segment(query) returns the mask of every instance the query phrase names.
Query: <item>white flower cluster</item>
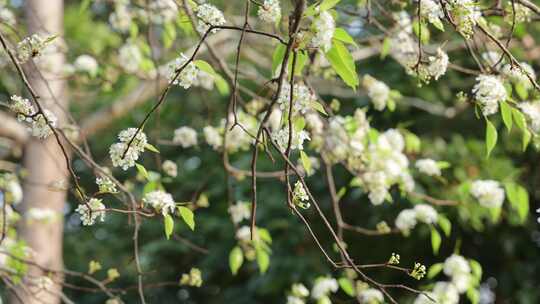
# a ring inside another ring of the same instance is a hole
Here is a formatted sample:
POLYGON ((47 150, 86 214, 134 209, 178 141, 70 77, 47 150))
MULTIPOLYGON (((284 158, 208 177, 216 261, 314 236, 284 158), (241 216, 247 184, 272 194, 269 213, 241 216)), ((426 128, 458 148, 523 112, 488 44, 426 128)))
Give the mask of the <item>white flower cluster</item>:
MULTIPOLYGON (((237 230, 235 236, 239 241, 244 242, 249 242, 251 239, 251 228, 248 226, 244 225, 237 230)), ((257 230, 255 228, 255 235, 257 230)), ((256 237, 256 236, 257 235, 253 236, 256 237)))
POLYGON ((405 191, 411 191, 414 186, 414 181, 407 171, 409 162, 407 158, 403 152, 405 144, 403 136, 396 129, 389 129, 378 137, 376 141, 370 144, 365 155, 366 163, 365 173, 361 177, 365 190, 369 192, 369 199, 373 205, 378 205, 384 202, 386 198, 390 195, 388 191, 393 184, 399 183, 403 186, 405 191))
POLYGON ((306 303, 306 299, 309 295, 309 290, 301 283, 296 283, 292 285, 290 295, 287 296, 287 304, 304 304, 306 303))
POLYGON ((521 69, 519 66, 511 64, 505 64, 501 69, 501 73, 507 77, 513 83, 522 85, 524 88, 529 89, 533 87, 533 85, 529 78, 529 77, 534 80, 536 79, 536 74, 534 70, 530 65, 525 62, 520 63, 521 69))
POLYGON ((165 160, 162 165, 162 170, 169 176, 175 178, 173 177, 177 177, 178 173, 178 169, 177 164, 173 161, 169 160, 165 160))
MULTIPOLYGON (((327 127, 323 132, 313 132, 317 127, 312 127, 312 134, 316 135, 321 138, 322 144, 322 153, 327 160, 333 163, 344 162, 344 160, 351 169, 360 169, 363 165, 362 154, 367 143, 367 135, 370 129, 369 123, 363 110, 357 109, 353 116, 341 117, 343 116, 335 116, 330 118, 327 127)), ((307 121, 308 127, 311 124, 315 126, 319 124, 318 120, 314 124, 307 121)))
POLYGON ((240 110, 238 110, 236 114, 239 123, 242 127, 236 125, 231 129, 234 123, 234 117, 232 113, 229 114, 228 124, 229 125, 225 126, 225 119, 222 120, 220 129, 227 130, 226 150, 231 153, 248 150, 254 142, 254 137, 257 132, 258 127, 258 123, 257 119, 253 116, 246 113, 240 110))
POLYGON ((264 0, 264 1, 258 10, 258 17, 263 21, 269 23, 278 23, 281 17, 281 9, 279 0, 264 0))
POLYGON ((436 161, 435 161, 431 159, 420 159, 416 161, 415 166, 420 172, 425 174, 429 176, 441 176, 441 170, 436 161))
POLYGON ((181 126, 183 127, 177 128, 174 132, 173 143, 178 144, 184 148, 188 148, 197 145, 197 132, 193 129, 192 128, 185 126, 181 126))
POLYGON ((250 207, 250 204, 246 202, 240 201, 239 200, 236 204, 232 204, 228 209, 228 213, 229 213, 233 222, 233 223, 237 224, 241 222, 245 219, 249 219, 251 215, 250 207))
POLYGON ((168 77, 171 82, 172 80, 174 85, 178 85, 186 89, 190 88, 197 80, 198 75, 200 71, 193 62, 189 62, 186 66, 186 62, 190 59, 182 53, 180 53, 179 57, 176 58, 174 62, 169 63, 168 67, 169 71, 168 77), (179 71, 183 66, 183 70, 177 75, 179 71))
MULTIPOLYGON (((197 28, 200 33, 204 33, 212 26, 218 26, 225 25, 226 21, 223 14, 219 9, 212 5, 208 4, 203 4, 197 7, 197 17, 199 18, 199 22, 197 28)), ((212 33, 218 32, 218 29, 212 29, 212 33)))
POLYGON ((40 57, 43 53, 44 49, 55 39, 55 36, 49 36, 44 38, 37 34, 34 34, 25 38, 17 44, 17 56, 21 64, 27 61, 31 58, 35 58, 40 57))
POLYGON ((380 81, 369 75, 364 75, 362 82, 363 86, 367 89, 367 95, 368 95, 376 110, 381 111, 385 109, 390 95, 390 89, 384 82, 380 81))
POLYGON ((482 107, 482 112, 485 116, 497 113, 499 106, 499 102, 505 101, 507 98, 507 93, 505 88, 500 78, 496 76, 490 75, 481 75, 476 78, 477 83, 474 86, 472 91, 474 95, 476 100, 482 107))
POLYGON ((367 289, 360 290, 358 293, 358 298, 360 303, 363 304, 380 304, 384 302, 384 298, 383 294, 380 290, 372 288, 365 288, 367 289))
MULTIPOLYGON (((435 283, 433 290, 427 293, 432 298, 438 303, 447 304, 458 304, 460 295, 464 293, 469 289, 472 279, 472 274, 469 262, 464 257, 454 254, 446 259, 443 265, 443 272, 452 279, 448 282, 442 281, 435 283)), ((421 304, 432 303, 434 302, 424 295, 419 295, 414 302, 414 304, 421 304)))
POLYGON ((520 103, 518 106, 523 113, 526 117, 533 132, 538 133, 540 133, 540 100, 536 100, 538 101, 524 102, 520 103))
POLYGON ((308 209, 310 207, 309 198, 309 197, 301 181, 297 181, 294 186, 293 193, 293 200, 294 204, 304 209, 308 209))
POLYGON ((92 198, 85 204, 80 204, 75 211, 79 213, 82 224, 86 226, 93 225, 99 217, 100 222, 105 222, 105 216, 106 212, 104 209, 106 208, 101 199, 92 198))
POLYGON ((100 193, 117 193, 118 191, 115 184, 114 183, 110 178, 104 175, 96 178, 96 183, 98 187, 100 193))
MULTIPOLYGON (((272 133, 272 138, 278 145, 281 152, 285 152, 288 146, 289 140, 289 130, 288 126, 281 129, 276 132, 272 133)), ((303 145, 305 140, 310 140, 309 134, 303 130, 297 131, 293 129, 291 140, 291 147, 290 145, 291 150, 303 150, 303 145)))
POLYGON ((418 58, 418 51, 417 44, 413 38, 412 20, 408 13, 402 10, 401 12, 393 14, 396 21, 396 25, 393 33, 391 37, 391 54, 400 64, 406 68, 408 73, 412 73, 411 68, 416 65, 418 58))
POLYGON ((95 58, 89 55, 85 54, 77 57, 74 62, 74 66, 75 70, 83 73, 87 73, 91 76, 93 76, 97 75, 97 74, 99 67, 98 63, 95 58))
POLYGON ((120 32, 124 32, 128 31, 132 23, 133 15, 128 5, 129 1, 120 0, 122 1, 115 1, 114 11, 109 17, 109 23, 111 24, 112 28, 120 32))
POLYGON ((10 110, 17 114, 17 118, 19 122, 22 122, 27 124, 29 130, 33 136, 43 139, 47 138, 54 131, 50 128, 55 128, 57 125, 57 118, 52 112, 45 108, 42 113, 38 114, 36 110, 29 100, 16 95, 11 96, 10 110))
POLYGON ((471 195, 477 199, 482 206, 490 208, 496 208, 501 207, 503 203, 505 198, 505 194, 504 189, 500 186, 499 182, 492 180, 477 180, 472 183, 470 191, 471 195))
POLYGON ((174 214, 175 210, 175 203, 172 195, 166 192, 159 190, 146 193, 143 199, 144 203, 152 207, 156 212, 160 212, 164 216, 169 214, 174 214))
POLYGON ((143 59, 143 55, 137 45, 131 42, 128 42, 122 46, 119 50, 118 63, 126 72, 130 73, 134 73, 138 71, 141 63, 143 59))
POLYGON ((466 39, 470 39, 474 33, 474 28, 478 23, 482 16, 479 8, 477 4, 474 0, 449 0, 450 7, 449 11, 452 17, 456 27, 457 31, 466 39))
POLYGON ((438 217, 438 213, 432 206, 424 204, 417 204, 414 208, 410 209, 405 209, 400 212, 397 217, 395 221, 395 225, 401 232, 407 233, 411 230, 416 226, 417 222, 421 222, 426 224, 431 225, 437 222, 438 217))
POLYGON ((205 126, 203 129, 203 133, 205 140, 209 146, 210 145, 214 150, 217 150, 221 148, 223 144, 223 136, 222 136, 217 128, 210 126, 205 126))
POLYGON ((444 19, 444 13, 439 3, 435 1, 431 0, 421 0, 421 9, 420 7, 421 16, 426 19, 431 23, 438 28, 442 30, 443 26, 441 19, 444 19))
POLYGON ((316 300, 321 302, 325 299, 328 301, 325 303, 331 303, 328 297, 330 293, 335 293, 338 289, 338 282, 334 278, 328 277, 320 277, 316 279, 311 291, 311 297, 316 300))
POLYGON ((506 12, 505 17, 506 21, 511 24, 515 21, 517 23, 525 22, 529 22, 532 20, 533 12, 530 8, 520 3, 517 3, 507 2, 507 6, 505 8, 506 12))
POLYGON ((147 137, 141 129, 138 133, 137 130, 139 129, 133 128, 129 128, 124 130, 119 133, 118 138, 121 141, 111 145, 109 151, 110 157, 112 161, 114 167, 122 167, 123 170, 127 170, 129 168, 134 166, 140 155, 145 149, 147 142, 147 137), (128 150, 128 145, 131 141, 131 143, 128 150), (134 135, 136 137, 133 139, 134 135))
POLYGON ((15 15, 7 6, 5 2, 1 2, 3 3, 0 3, 0 22, 8 25, 13 26, 16 24, 16 19, 15 15))
POLYGON ((446 73, 449 62, 449 58, 446 52, 445 52, 439 47, 435 56, 428 56, 429 64, 424 68, 427 73, 426 77, 427 76, 432 77, 437 80, 446 73))
POLYGON ((311 47, 319 48, 326 53, 331 47, 332 43, 332 39, 334 35, 335 29, 335 22, 331 14, 327 11, 322 11, 318 16, 313 22, 312 29, 314 31, 314 35, 311 41, 311 47))
MULTIPOLYGON (((305 114, 312 108, 312 105, 317 99, 316 95, 305 85, 301 83, 295 83, 293 91, 293 115, 298 113, 305 114)), ((277 102, 280 106, 280 108, 283 112, 288 113, 290 106, 290 84, 286 84, 284 83, 280 92, 277 102)))
POLYGON ((149 3, 148 8, 148 12, 150 21, 157 24, 161 24, 169 22, 173 20, 177 16, 178 12, 178 6, 174 0, 154 0, 149 3))

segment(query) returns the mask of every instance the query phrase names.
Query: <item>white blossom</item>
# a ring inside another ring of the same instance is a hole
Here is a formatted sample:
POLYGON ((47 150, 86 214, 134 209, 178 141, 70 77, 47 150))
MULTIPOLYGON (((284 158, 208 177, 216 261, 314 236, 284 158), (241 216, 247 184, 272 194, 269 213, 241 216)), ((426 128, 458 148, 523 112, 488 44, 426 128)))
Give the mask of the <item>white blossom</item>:
POLYGON ((322 298, 328 295, 328 294, 336 292, 338 289, 338 283, 334 278, 328 277, 321 277, 317 279, 316 280, 313 287, 311 291, 311 295, 313 299, 317 300, 322 298))
POLYGON ((189 59, 182 53, 177 57, 173 63, 169 63, 168 67, 169 71, 168 76, 170 81, 172 81, 174 85, 178 85, 186 89, 190 88, 197 80, 198 75, 200 71, 193 62, 186 63, 189 59), (183 68, 180 74, 177 73, 183 68))
POLYGON ((294 186, 293 195, 293 200, 295 204, 305 209, 309 208, 310 204, 309 203, 309 197, 301 181, 297 181, 294 186))
POLYGON ((476 100, 482 107, 482 111, 485 116, 490 115, 495 113, 498 111, 499 103, 507 99, 507 93, 505 88, 501 80, 497 76, 489 75, 481 75, 476 78, 477 82, 472 91, 474 95, 476 100))
POLYGON ((444 262, 443 270, 446 275, 450 277, 452 277, 459 274, 467 274, 471 272, 471 269, 469 264, 467 260, 462 256, 456 254, 452 254, 451 256, 447 258, 444 262))
POLYGON ((287 295, 287 300, 286 304, 305 304, 306 302, 302 298, 290 295, 288 297, 287 295))
POLYGON ((124 32, 128 31, 132 23, 133 15, 129 8, 127 4, 129 2, 120 1, 116 1, 114 11, 109 17, 109 22, 112 28, 120 32, 124 32))
POLYGON ((99 191, 99 192, 104 193, 117 193, 118 191, 116 187, 116 184, 108 177, 104 175, 96 178, 96 184, 98 185, 99 191))
POLYGON ((165 160, 162 165, 162 168, 165 173, 171 177, 176 177, 178 173, 178 169, 176 163, 173 161, 169 160, 165 160))
POLYGON ((197 145, 197 132, 193 129, 189 127, 185 126, 181 126, 183 127, 178 128, 174 131, 174 135, 173 142, 176 144, 178 144, 184 148, 192 147, 197 145))
POLYGON ((435 161, 431 159, 420 159, 416 161, 415 165, 416 167, 420 172, 425 174, 429 176, 441 176, 441 171, 436 161, 435 161))
POLYGON ((395 221, 395 225, 400 231, 404 231, 405 232, 409 231, 415 227, 417 223, 416 216, 416 212, 412 209, 403 209, 398 215, 395 221))
POLYGON ((136 160, 138 160, 140 153, 144 152, 147 141, 146 135, 141 130, 137 132, 138 129, 134 128, 129 128, 120 132, 118 136, 119 142, 112 145, 109 150, 110 157, 112 161, 114 167, 122 167, 123 170, 127 170, 129 168, 134 166, 136 160))
POLYGON ((39 138, 44 139, 53 133, 52 127, 54 129, 57 125, 57 118, 54 113, 44 108, 43 113, 38 114, 32 118, 32 123, 30 129, 32 135, 39 138))
POLYGON ((325 52, 326 52, 331 48, 332 40, 335 30, 335 22, 331 14, 327 11, 322 11, 319 15, 313 22, 313 27, 314 35, 311 41, 311 46, 318 48, 325 52))
MULTIPOLYGON (((293 129, 290 145, 290 150, 303 150, 303 144, 305 140, 310 140, 309 134, 306 131, 302 130, 298 132, 293 129)), ((285 152, 288 146, 289 140, 289 131, 288 126, 272 134, 272 139, 275 141, 282 152, 285 152)))
POLYGON ((358 297, 360 301, 360 303, 365 304, 378 304, 383 303, 384 299, 382 292, 376 289, 372 288, 368 288, 366 289, 360 290, 358 293, 358 297))
POLYGON ((178 12, 178 6, 174 0, 154 0, 149 2, 148 8, 149 12, 149 17, 152 22, 158 24, 162 24, 173 20, 177 16, 178 12))
MULTIPOLYGON (((428 74, 436 80, 438 80, 441 76, 445 74, 449 63, 449 58, 446 52, 445 52, 439 47, 435 56, 428 56, 429 63, 426 68, 428 74)), ((424 1, 426 0, 422 0, 422 2, 424 1)))
POLYGON ((31 58, 35 58, 40 57, 47 46, 54 40, 55 36, 48 36, 44 38, 37 34, 34 34, 25 38, 17 44, 17 57, 22 64, 31 58))
POLYGON ((416 217, 418 221, 428 224, 432 224, 436 223, 438 218, 438 214, 436 210, 431 206, 426 204, 417 204, 419 205, 415 205, 414 209, 416 213, 416 217))
POLYGON ((431 23, 437 27, 437 28, 442 29, 443 27, 441 19, 444 19, 444 14, 440 4, 435 1, 431 0, 422 0, 420 1, 421 5, 420 11, 423 18, 425 18, 431 23))
POLYGON ((376 110, 381 111, 385 109, 390 93, 390 89, 384 82, 380 81, 369 75, 364 75, 362 85, 367 89, 367 93, 376 110))
POLYGON ((203 129, 203 134, 206 141, 208 145, 209 145, 215 150, 217 150, 221 148, 223 144, 223 138, 222 136, 216 128, 211 126, 205 126, 203 129))
POLYGON ((258 10, 258 16, 262 21, 270 23, 276 23, 280 20, 281 16, 281 9, 279 0, 264 0, 264 1, 258 10))
POLYGON ((249 203, 248 203, 240 201, 235 204, 231 205, 228 209, 228 211, 232 219, 233 223, 237 224, 241 222, 245 219, 249 219, 251 215, 251 212, 249 207, 249 203))
POLYGON ((13 26, 16 24, 16 18, 14 13, 8 8, 2 5, 0 5, 0 22, 8 25, 13 26))
POLYGON ((491 180, 477 180, 472 183, 470 191, 471 195, 475 197, 479 201, 480 205, 490 208, 496 208, 501 207, 503 203, 505 198, 505 194, 503 189, 497 181, 491 180))
POLYGON ((474 28, 477 24, 482 16, 479 8, 477 4, 474 0, 449 0, 450 7, 449 11, 452 17, 457 30, 461 35, 467 39, 471 38, 474 32, 474 28))
POLYGON ((300 283, 296 283, 292 285, 291 289, 291 293, 292 295, 297 297, 304 298, 309 296, 309 291, 304 284, 300 283))
POLYGON ((536 100, 538 101, 526 102, 519 103, 518 106, 528 120, 530 127, 535 133, 540 133, 540 100, 536 100))
POLYGON ((501 69, 501 73, 510 79, 513 83, 522 85, 524 88, 529 89, 533 87, 533 85, 529 78, 529 77, 534 80, 536 79, 536 75, 534 69, 530 65, 525 62, 520 63, 521 69, 519 66, 512 64, 505 64, 501 69))
POLYGON ((74 66, 77 71, 88 73, 89 75, 93 76, 97 74, 99 66, 95 58, 89 55, 84 54, 86 55, 82 55, 78 56, 74 62, 74 66))
POLYGON ((143 199, 144 203, 152 207, 156 212, 160 212, 164 216, 170 214, 174 214, 175 210, 175 203, 172 195, 166 192, 159 190, 146 193, 143 199))
MULTIPOLYGON (((293 91, 293 114, 301 113, 302 114, 306 114, 310 110, 317 99, 315 94, 305 85, 300 83, 295 83, 293 91)), ((283 84, 282 88, 278 97, 277 102, 283 112, 288 113, 290 106, 290 84, 283 84)))
POLYGON ((85 204, 80 204, 75 211, 79 213, 82 224, 86 226, 93 225, 99 217, 100 222, 105 222, 105 215, 106 213, 104 209, 106 208, 101 199, 92 198, 85 204))
POLYGON ((119 54, 118 59, 119 64, 126 72, 130 73, 134 73, 138 71, 141 63, 143 59, 143 55, 135 43, 128 42, 122 46, 119 50, 119 54))
MULTIPOLYGON (((223 14, 219 9, 212 5, 208 4, 203 4, 197 7, 197 17, 199 18, 199 22, 197 28, 200 33, 204 33, 212 26, 218 26, 225 25, 226 21, 223 14)), ((218 29, 212 29, 212 33, 218 32, 218 29)))
POLYGON ((240 241, 249 241, 251 238, 251 230, 249 226, 241 226, 236 232, 236 238, 240 241))
POLYGON ((433 296, 437 301, 438 304, 459 304, 459 293, 455 286, 451 283, 447 282, 436 282, 433 291, 433 296))
POLYGON ((28 122, 32 120, 31 119, 30 117, 35 111, 34 107, 28 99, 16 95, 12 95, 14 96, 11 96, 11 102, 9 105, 11 111, 17 114, 17 118, 20 122, 24 122, 24 121, 28 122))

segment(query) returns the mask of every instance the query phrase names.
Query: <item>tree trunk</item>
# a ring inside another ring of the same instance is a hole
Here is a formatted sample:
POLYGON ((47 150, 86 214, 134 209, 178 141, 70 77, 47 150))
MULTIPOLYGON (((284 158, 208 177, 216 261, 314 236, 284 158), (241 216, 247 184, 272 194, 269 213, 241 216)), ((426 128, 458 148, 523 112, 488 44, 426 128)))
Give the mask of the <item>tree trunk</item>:
MULTIPOLYGON (((47 208, 58 212, 58 219, 50 223, 33 222, 21 221, 19 232, 21 237, 33 251, 33 258, 40 265, 47 268, 58 270, 63 269, 63 212, 66 199, 66 190, 58 190, 58 183, 68 184, 66 161, 54 136, 50 135, 45 141, 33 138, 25 145, 24 154, 24 166, 27 171, 23 187, 24 197, 22 204, 22 213, 31 208, 47 208)), ((27 71, 30 83, 40 97, 39 102, 46 108, 54 112, 58 119, 58 126, 62 126, 66 121, 66 116, 62 108, 67 110, 66 85, 60 74, 64 65, 65 59, 62 51, 56 51, 52 54, 46 54, 37 60, 37 64, 42 73, 42 77, 29 65, 27 71)), ((58 35, 55 45, 59 44, 63 35, 63 0, 25 0, 25 13, 28 24, 29 35, 37 33, 43 36, 50 35, 58 35)), ((60 303, 61 285, 56 283, 49 290, 44 290, 35 285, 35 276, 48 275, 36 267, 30 267, 28 276, 22 285, 18 287, 17 293, 22 299, 24 304, 42 303, 53 304, 60 303)), ((10 303, 21 303, 14 295, 10 303)), ((55 282, 63 278, 54 277, 55 282)))

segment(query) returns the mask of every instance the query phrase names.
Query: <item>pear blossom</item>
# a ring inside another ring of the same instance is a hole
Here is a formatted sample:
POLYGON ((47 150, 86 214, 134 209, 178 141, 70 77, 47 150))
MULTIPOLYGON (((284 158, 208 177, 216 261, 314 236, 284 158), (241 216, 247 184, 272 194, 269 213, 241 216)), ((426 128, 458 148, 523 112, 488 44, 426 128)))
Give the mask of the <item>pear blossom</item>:
POLYGON ((100 222, 105 222, 105 213, 106 213, 104 209, 106 208, 101 199, 92 198, 85 204, 80 204, 75 211, 79 213, 83 225, 88 226, 93 225, 99 217, 100 222))
MULTIPOLYGON (((201 33, 205 33, 211 26, 218 26, 225 25, 226 21, 223 14, 219 9, 214 6, 206 3, 198 6, 196 12, 197 18, 199 18, 199 22, 197 26, 197 30, 201 33)), ((212 33, 218 32, 218 29, 212 29, 212 33)))
POLYGON ((507 98, 507 93, 505 88, 502 82, 499 77, 491 75, 481 75, 476 78, 477 82, 472 91, 476 100, 482 107, 482 112, 485 116, 493 114, 498 112, 499 102, 505 101, 507 98))
POLYGON ((197 132, 193 129, 189 127, 185 126, 181 126, 183 127, 178 128, 174 131, 174 135, 173 142, 176 144, 178 144, 184 148, 192 147, 197 145, 197 132))
POLYGON ((416 161, 415 165, 416 167, 420 172, 425 174, 429 176, 441 176, 441 171, 436 161, 435 161, 431 159, 420 159, 416 161))
POLYGON ((505 194, 504 189, 500 186, 499 182, 492 180, 477 180, 472 183, 470 191, 471 195, 475 197, 479 201, 480 205, 490 208, 496 208, 501 207, 503 203, 505 198, 505 194))
POLYGON ((240 201, 235 204, 231 205, 228 209, 228 213, 229 213, 232 219, 233 223, 237 224, 241 222, 245 219, 249 219, 251 215, 251 211, 249 207, 249 203, 248 203, 240 201))
POLYGON ((264 0, 264 1, 258 10, 258 17, 263 21, 269 23, 276 23, 280 20, 281 16, 281 9, 279 0, 264 0))
POLYGON ((174 214, 176 206, 172 195, 164 191, 157 190, 150 192, 146 193, 143 199, 144 203, 152 207, 156 212, 160 212, 164 216, 170 214, 174 214))
POLYGON ((331 14, 327 11, 323 11, 315 19, 313 23, 314 36, 311 41, 311 46, 318 48, 325 52, 326 52, 331 48, 332 40, 335 30, 335 22, 331 14))

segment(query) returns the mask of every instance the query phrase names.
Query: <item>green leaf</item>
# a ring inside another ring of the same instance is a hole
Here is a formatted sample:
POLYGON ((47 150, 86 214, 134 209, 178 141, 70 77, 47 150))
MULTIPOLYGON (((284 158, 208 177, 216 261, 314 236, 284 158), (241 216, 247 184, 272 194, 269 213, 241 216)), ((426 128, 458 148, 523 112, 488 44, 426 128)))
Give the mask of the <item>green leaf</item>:
POLYGON ((469 259, 469 264, 471 268, 472 274, 472 276, 478 284, 480 282, 482 275, 482 267, 480 263, 473 259, 469 259))
POLYGON ((332 67, 344 82, 354 90, 356 91, 357 86, 359 85, 359 81, 356 69, 355 63, 349 51, 342 42, 333 39, 333 44, 331 49, 325 54, 330 63, 332 67))
POLYGON ((425 44, 429 42, 430 38, 430 32, 427 26, 423 23, 419 23, 418 21, 414 21, 412 25, 413 26, 413 30, 416 36, 421 40, 422 44, 425 44))
POLYGON ((215 75, 217 74, 211 65, 207 62, 203 60, 195 60, 193 62, 197 68, 211 75, 215 75))
POLYGON ((229 95, 230 91, 230 88, 228 83, 220 74, 216 74, 215 76, 214 74, 215 79, 215 83, 219 93, 221 94, 219 95, 225 96, 229 95))
POLYGON ((531 133, 527 130, 523 132, 522 141, 522 150, 525 151, 527 147, 530 142, 531 138, 531 133))
POLYGON ((515 122, 518 127, 521 131, 523 131, 527 130, 527 126, 525 117, 518 109, 512 108, 512 115, 515 122))
POLYGON ((432 264, 427 273, 427 278, 430 279, 431 279, 438 275, 442 270, 444 266, 444 264, 442 263, 435 263, 437 264, 432 264))
MULTIPOLYGON (((294 71, 294 75, 297 76, 301 75, 307 61, 308 57, 306 52, 302 51, 298 52, 297 51, 296 60, 294 71)), ((292 59, 288 64, 288 70, 289 74, 292 74, 292 59)))
POLYGON ((508 104, 507 102, 503 101, 500 102, 501 113, 502 119, 509 133, 511 131, 512 125, 512 112, 511 108, 508 104))
POLYGON ((270 259, 269 255, 266 251, 261 248, 260 248, 256 250, 257 264, 258 264, 260 273, 263 274, 268 270, 270 263, 270 259))
POLYGON ((452 225, 449 219, 446 217, 440 214, 439 213, 438 220, 438 224, 441 229, 447 237, 450 236, 451 232, 451 227, 452 225))
POLYGON ((242 266, 244 259, 243 253, 240 247, 236 246, 231 251, 229 255, 229 266, 233 275, 236 275, 240 267, 242 266))
POLYGON ((338 281, 339 285, 344 292, 348 295, 352 297, 356 296, 355 295, 355 291, 352 283, 351 280, 345 277, 342 277, 338 279, 338 281))
POLYGON ((272 73, 275 73, 277 68, 282 64, 286 49, 284 45, 282 44, 278 44, 278 45, 275 49, 272 56, 272 73))
POLYGON ((390 53, 391 45, 391 40, 389 37, 385 37, 385 39, 384 39, 381 47, 380 58, 383 59, 390 53))
POLYGON ((310 101, 310 106, 317 111, 325 115, 328 115, 324 108, 322 104, 316 101, 310 101))
POLYGON ((176 29, 174 23, 170 22, 168 22, 164 24, 163 29, 164 29, 163 34, 163 39, 164 47, 167 49, 171 47, 172 46, 177 35, 176 29))
POLYGON ((188 208, 183 206, 179 206, 178 209, 179 212, 181 216, 184 221, 192 231, 193 229, 194 231, 195 227, 194 215, 193 211, 188 208))
POLYGON ((145 146, 146 149, 155 153, 158 153, 159 155, 160 152, 156 147, 151 144, 147 143, 145 146))
POLYGON ((479 303, 480 295, 479 291, 477 289, 473 288, 469 288, 466 293, 467 297, 470 301, 473 304, 477 304, 479 303))
POLYGON ((135 163, 137 170, 142 176, 148 180, 149 179, 149 175, 145 167, 142 165, 138 163, 135 163))
POLYGON ((304 118, 299 116, 294 121, 294 126, 293 124, 294 130, 295 132, 299 132, 303 130, 305 126, 305 120, 304 118))
POLYGON ((496 129, 490 121, 486 119, 486 156, 489 158, 490 155, 497 142, 497 131, 496 129))
POLYGON ((438 254, 442 240, 440 235, 438 231, 434 228, 432 228, 431 231, 431 241, 433 252, 436 256, 438 254))
POLYGON ((171 215, 168 214, 164 216, 164 227, 166 238, 169 239, 173 232, 174 226, 174 221, 171 215))
POLYGON ((323 0, 319 6, 319 11, 325 11, 332 8, 338 4, 341 0, 323 0))
POLYGON ((345 29, 341 28, 336 28, 334 34, 333 39, 339 40, 340 41, 346 44, 350 44, 355 46, 358 47, 358 46, 354 40, 348 33, 345 29))
POLYGON ((529 99, 528 98, 528 91, 526 87, 520 82, 521 83, 517 83, 513 86, 515 87, 515 91, 519 97, 523 100, 529 99))
POLYGON ((524 223, 527 218, 529 211, 530 206, 529 205, 529 196, 527 190, 523 187, 515 183, 510 182, 505 184, 506 194, 511 205, 513 209, 517 212, 520 219, 521 223, 524 223))
POLYGON ((302 150, 300 152, 300 156, 302 164, 302 165, 305 169, 307 174, 311 174, 312 170, 312 167, 311 160, 307 154, 302 150))

